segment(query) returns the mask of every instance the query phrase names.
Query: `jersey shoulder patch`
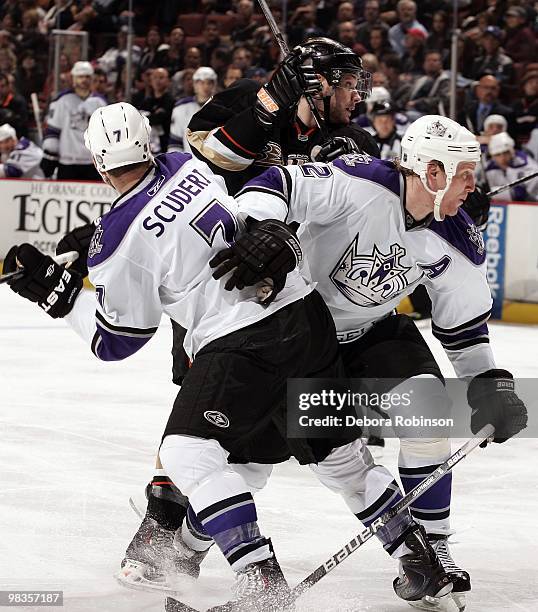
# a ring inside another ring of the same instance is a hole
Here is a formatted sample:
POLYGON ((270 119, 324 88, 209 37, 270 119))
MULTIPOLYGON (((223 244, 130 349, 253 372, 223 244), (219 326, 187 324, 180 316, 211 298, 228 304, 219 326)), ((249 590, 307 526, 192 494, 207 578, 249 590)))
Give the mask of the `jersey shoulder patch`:
POLYGON ((485 243, 481 233, 466 212, 460 208, 455 216, 446 217, 444 221, 440 222, 433 220, 430 224, 428 228, 448 243, 475 265, 480 265, 485 261, 486 255, 485 243))
POLYGON ((25 137, 21 137, 19 140, 18 144, 16 145, 15 150, 23 150, 28 148, 31 144, 31 142, 25 137))
POLYGON ((88 264, 90 268, 99 265, 111 256, 122 242, 130 227, 144 207, 157 195, 162 186, 166 184, 181 168, 184 164, 191 160, 192 155, 178 152, 176 153, 168 153, 160 155, 155 158, 156 168, 152 168, 153 178, 144 188, 134 195, 126 199, 120 196, 113 205, 112 209, 102 217, 99 227, 95 231, 89 251, 88 264))
POLYGON ((395 195, 400 196, 400 175, 394 164, 389 161, 376 159, 364 154, 350 154, 341 157, 332 162, 334 166, 350 176, 376 183, 394 193, 395 195))

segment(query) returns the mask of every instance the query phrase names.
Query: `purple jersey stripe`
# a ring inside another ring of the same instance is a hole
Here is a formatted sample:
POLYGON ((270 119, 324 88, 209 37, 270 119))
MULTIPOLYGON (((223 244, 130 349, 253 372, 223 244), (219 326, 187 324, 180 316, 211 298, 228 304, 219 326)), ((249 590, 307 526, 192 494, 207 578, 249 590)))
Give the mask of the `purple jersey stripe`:
POLYGON ((488 335, 488 327, 487 323, 485 323, 469 330, 464 330, 454 334, 449 334, 441 332, 432 328, 432 332, 435 338, 436 338, 444 345, 450 345, 465 340, 476 338, 481 336, 488 335))
POLYGON ((6 164, 4 168, 5 168, 5 173, 6 177, 13 178, 17 178, 21 176, 23 174, 21 169, 14 166, 10 164, 6 164))
POLYGON ((117 361, 122 360, 130 356, 142 348, 149 340, 152 336, 139 337, 122 335, 117 335, 103 328, 97 323, 97 330, 92 343, 92 351, 100 360, 107 361, 117 361))
MULTIPOLYGON (((331 164, 347 174, 355 177, 360 178, 374 182, 392 191, 395 195, 400 196, 400 174, 393 163, 389 161, 372 158, 362 155, 363 158, 370 159, 369 163, 365 163, 358 161, 346 163, 346 156, 337 159, 331 164)), ((349 158, 353 158, 352 154, 349 158)))

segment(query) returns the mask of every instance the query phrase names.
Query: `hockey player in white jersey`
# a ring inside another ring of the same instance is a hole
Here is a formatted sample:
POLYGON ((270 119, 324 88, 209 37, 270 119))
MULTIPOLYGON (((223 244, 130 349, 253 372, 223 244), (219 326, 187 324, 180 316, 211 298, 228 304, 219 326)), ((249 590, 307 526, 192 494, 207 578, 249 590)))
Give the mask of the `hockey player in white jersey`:
POLYGON ((212 97, 216 90, 217 80, 217 75, 211 67, 203 66, 194 71, 193 78, 194 96, 181 99, 177 102, 172 112, 170 131, 170 135, 168 151, 183 151, 190 152, 190 147, 186 137, 187 128, 191 119, 196 112, 212 97))
MULTIPOLYGON (((538 171, 538 163, 524 151, 516 150, 514 141, 505 131, 492 136, 488 145, 488 151, 491 159, 487 164, 485 173, 487 182, 491 190, 532 174, 538 171)), ((538 176, 523 183, 502 191, 492 197, 495 201, 538 201, 538 176)))
MULTIPOLYGON (((274 554, 271 542, 260 533, 252 491, 262 487, 270 472, 270 464, 290 458, 290 448, 301 463, 310 463, 323 484, 340 492, 359 511, 374 517, 401 498, 396 482, 386 469, 375 465, 359 441, 286 441, 280 428, 287 377, 338 377, 342 372, 334 325, 328 309, 309 283, 295 268, 302 255, 293 234, 279 221, 263 221, 242 232, 236 202, 221 189, 222 179, 211 174, 206 164, 183 153, 165 154, 153 160, 149 149, 149 124, 132 105, 120 102, 94 112, 85 138, 99 173, 121 194, 95 230, 88 252, 89 275, 96 294, 81 292, 82 274, 64 268, 28 244, 13 247, 5 258, 5 272, 14 271, 22 264, 21 277, 9 281, 12 290, 33 301, 54 318, 63 317, 102 361, 124 360, 145 345, 154 334, 164 312, 186 328, 185 349, 194 360, 175 401, 160 448, 160 458, 168 474, 188 497, 191 529, 176 535, 181 546, 200 558, 205 554, 189 545, 201 542, 195 533, 214 540, 238 576, 235 600, 213 609, 219 612, 262 612, 290 605, 290 591, 274 554), (243 246, 252 244, 260 255, 280 244, 279 256, 266 270, 279 289, 262 304, 255 286, 231 294, 223 290, 224 281, 214 279, 207 262, 225 247, 233 244, 237 232, 243 246), (357 469, 372 487, 347 487, 351 468, 357 469), (232 467, 233 459, 247 464, 232 467)), ((421 530, 405 512, 377 532, 386 549, 396 557, 410 558, 405 599, 445 595, 453 587, 421 530)))
MULTIPOLYGON (((413 387, 415 378, 426 378, 429 384, 421 383, 422 397, 413 399, 417 414, 424 414, 423 408, 446 405, 442 373, 412 319, 394 313, 399 301, 419 284, 425 285, 433 303, 432 326, 434 336, 442 343, 458 376, 469 381, 468 400, 472 409, 471 426, 474 433, 490 421, 497 430, 496 442, 502 442, 526 427, 526 408, 514 392, 512 373, 497 368, 489 343, 487 323, 491 308, 491 297, 486 278, 485 246, 481 235, 460 207, 474 187, 474 170, 480 155, 479 144, 470 132, 452 120, 436 115, 421 117, 407 129, 402 142, 402 155, 399 165, 357 154, 345 155, 330 164, 307 164, 302 166, 274 167, 248 183, 237 196, 242 214, 256 219, 273 218, 302 224, 299 234, 312 277, 334 317, 347 376, 354 377, 381 378, 379 392, 386 392, 384 378, 403 380, 394 391, 404 392, 413 387)), ((426 527, 428 536, 454 584, 455 599, 463 609, 465 593, 470 590, 469 574, 454 564, 447 543, 450 527, 451 478, 449 474, 411 505, 411 514, 426 527)), ((449 439, 400 439, 399 471, 407 492, 451 455, 449 439)), ((244 261, 235 244, 212 261, 219 278, 244 261)), ((246 282, 237 268, 228 287, 246 282)))
POLYGON ((40 166, 43 155, 43 151, 34 143, 25 137, 18 139, 14 128, 8 124, 4 124, 0 126, 0 152, 1 156, 0 171, 0 178, 17 178, 40 179, 44 177, 43 173, 40 166))
POLYGON ((48 111, 43 142, 44 156, 42 166, 46 177, 52 176, 57 166, 57 178, 62 180, 99 180, 99 176, 94 167, 91 156, 84 144, 84 132, 87 128, 89 119, 94 110, 107 104, 106 100, 99 95, 91 93, 91 83, 94 72, 92 65, 85 61, 77 61, 71 71, 73 82, 73 89, 69 89, 62 92, 51 102, 48 111))

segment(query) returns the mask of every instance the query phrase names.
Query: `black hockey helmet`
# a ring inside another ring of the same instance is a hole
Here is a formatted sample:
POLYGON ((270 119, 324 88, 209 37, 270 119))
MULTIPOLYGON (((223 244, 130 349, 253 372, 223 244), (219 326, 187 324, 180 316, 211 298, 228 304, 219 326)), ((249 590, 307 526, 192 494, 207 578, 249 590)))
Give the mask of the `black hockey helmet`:
POLYGON ((393 105, 388 101, 378 101, 373 104, 371 111, 371 116, 391 115, 395 115, 396 111, 393 105))
POLYGON ((341 79, 344 74, 354 74, 358 79, 358 83, 357 88, 364 100, 371 92, 371 76, 369 72, 364 71, 361 58, 348 47, 338 42, 326 37, 317 37, 308 39, 298 47, 311 53, 313 67, 316 73, 320 74, 326 78, 328 83, 332 86, 338 85, 341 79))

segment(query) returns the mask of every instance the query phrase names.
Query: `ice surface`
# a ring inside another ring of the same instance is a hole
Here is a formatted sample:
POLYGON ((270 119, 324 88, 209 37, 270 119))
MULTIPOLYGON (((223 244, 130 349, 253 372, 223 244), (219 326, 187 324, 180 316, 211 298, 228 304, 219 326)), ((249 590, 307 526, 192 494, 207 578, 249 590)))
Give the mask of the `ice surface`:
MULTIPOLYGON (((139 522, 127 503, 130 495, 141 496, 146 482, 151 477, 155 451, 177 389, 170 383, 170 328, 164 324, 154 339, 136 356, 117 364, 100 363, 63 322, 56 322, 5 288, 0 289, 0 532, 0 589, 63 589, 65 596, 64 610, 71 612, 96 611, 151 612, 165 609, 163 595, 127 590, 116 584, 112 577, 139 522)), ((474 582, 469 611, 538 611, 538 549, 535 524, 538 505, 537 440, 518 440, 477 450, 455 469, 452 515, 456 533, 451 549, 457 562, 469 571, 474 582)), ((268 487, 256 497, 263 532, 272 537, 280 562, 293 586, 359 532, 359 524, 336 495, 324 489, 307 469, 290 462, 276 467, 268 487)), ((395 564, 373 539, 302 597, 297 609, 302 612, 392 612, 412 610, 392 593, 395 564)), ((498 363, 521 377, 538 377, 538 327, 494 324, 489 327, 498 363)), ((202 609, 227 599, 232 573, 214 549, 204 563, 199 591, 190 592, 189 603, 202 609)), ((424 332, 447 375, 451 373, 449 362, 427 328, 424 332)), ((389 440, 384 459, 392 469, 396 463, 397 441, 389 440)))

